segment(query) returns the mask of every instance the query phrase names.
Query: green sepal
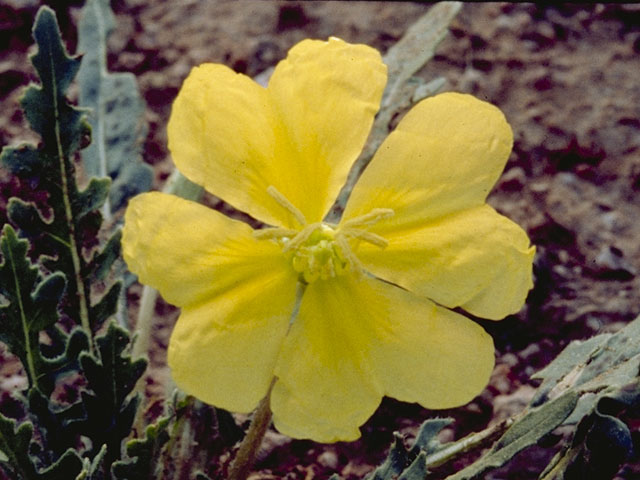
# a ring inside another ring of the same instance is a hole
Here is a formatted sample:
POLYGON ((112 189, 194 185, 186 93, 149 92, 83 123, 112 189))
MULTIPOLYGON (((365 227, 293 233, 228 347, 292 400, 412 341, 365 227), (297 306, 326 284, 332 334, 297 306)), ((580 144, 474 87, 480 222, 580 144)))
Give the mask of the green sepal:
POLYGON ((147 426, 144 438, 131 440, 126 443, 126 451, 128 459, 116 461, 112 467, 112 472, 114 479, 141 479, 154 478, 156 466, 162 448, 169 439, 169 434, 168 430, 169 422, 169 418, 163 417, 154 424, 147 426))
POLYGON ((124 206, 129 197, 151 188, 153 172, 150 166, 140 161, 142 141, 146 133, 144 117, 145 106, 139 92, 136 80, 132 74, 123 72, 111 73, 107 71, 106 52, 107 39, 116 24, 108 0, 89 0, 82 11, 78 27, 78 50, 83 53, 82 64, 78 73, 79 95, 79 104, 89 110, 88 118, 94 133, 93 143, 81 153, 88 176, 101 177, 109 176, 113 182, 109 196, 109 203, 104 211, 107 216, 124 206))
POLYGON ((42 384, 49 391, 52 387, 51 380, 46 378, 47 369, 40 348, 39 333, 58 322, 58 304, 65 287, 65 276, 58 272, 43 277, 31 263, 27 255, 29 242, 18 238, 13 228, 8 224, 3 227, 0 244, 3 261, 0 265, 0 292, 7 302, 0 307, 0 340, 8 346, 9 350, 19 358, 26 371, 30 387, 36 387, 42 384))

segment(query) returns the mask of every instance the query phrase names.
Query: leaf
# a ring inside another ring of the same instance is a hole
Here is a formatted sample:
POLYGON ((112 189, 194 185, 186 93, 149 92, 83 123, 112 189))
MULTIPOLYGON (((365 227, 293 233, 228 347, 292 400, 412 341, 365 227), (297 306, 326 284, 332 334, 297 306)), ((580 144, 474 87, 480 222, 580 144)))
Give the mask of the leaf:
POLYGON ((569 391, 554 400, 529 411, 513 424, 493 446, 488 453, 472 464, 453 475, 449 476, 446 480, 463 480, 477 478, 488 470, 499 467, 507 463, 518 453, 522 450, 537 443, 543 437, 560 425, 574 409, 579 396, 577 392, 569 391))
POLYGON ((578 423, 583 417, 591 412, 600 398, 614 394, 637 377, 640 371, 640 316, 615 334, 602 334, 582 342, 574 341, 548 366, 532 377, 543 380, 531 403, 533 405, 540 404, 550 398, 554 398, 569 390, 575 390, 581 393, 580 401, 574 413, 564 423, 571 424, 578 423))
POLYGON ((53 463, 44 469, 38 470, 29 452, 29 448, 33 433, 33 425, 29 422, 23 422, 16 430, 16 422, 0 414, 0 449, 7 461, 0 460, 0 469, 8 469, 10 475, 14 475, 15 480, 66 480, 78 474, 82 467, 82 461, 76 452, 72 449, 68 449, 53 463))
POLYGON ((540 477, 541 480, 580 480, 584 478, 591 478, 601 480, 613 478, 620 468, 633 454, 634 448, 632 436, 628 426, 615 416, 622 410, 628 408, 638 408, 640 404, 640 378, 637 379, 610 396, 601 397, 593 411, 583 417, 577 427, 571 442, 554 457, 540 477))
POLYGON ((72 426, 76 431, 91 438, 94 445, 94 453, 97 453, 97 446, 108 445, 105 463, 107 469, 120 455, 120 443, 130 433, 138 403, 138 396, 129 396, 134 386, 146 368, 146 361, 142 359, 132 361, 126 351, 130 339, 127 331, 111 322, 105 334, 97 338, 98 356, 85 351, 80 354, 80 361, 87 383, 87 388, 81 395, 85 416, 82 420, 75 421, 72 426))
POLYGON ((409 79, 429 61, 433 56, 437 47, 446 36, 448 32, 448 27, 459 11, 462 5, 460 2, 443 2, 434 6, 424 15, 409 27, 401 39, 391 47, 385 55, 384 60, 388 67, 388 79, 382 102, 383 107, 388 105, 397 104, 397 93, 409 79))
POLYGON ((427 473, 427 466, 426 461, 427 455, 438 451, 442 446, 436 438, 441 430, 454 421, 450 418, 442 419, 429 419, 422 424, 411 448, 406 449, 403 437, 398 432, 394 433, 394 441, 384 462, 366 478, 370 480, 423 480, 427 473))
POLYGON ((83 9, 78 27, 78 50, 83 53, 83 60, 78 75, 78 82, 80 87, 79 104, 91 110, 88 119, 94 133, 93 142, 83 151, 82 156, 86 172, 91 177, 111 177, 112 185, 108 200, 103 210, 105 217, 110 218, 112 213, 124 206, 128 198, 151 188, 153 172, 150 166, 140 161, 141 149, 146 131, 144 120, 144 105, 134 76, 129 73, 108 73, 106 62, 106 40, 116 24, 108 0, 89 0, 83 9))
POLYGON ((103 445, 98 454, 91 460, 87 458, 84 458, 83 469, 78 475, 75 480, 110 480, 105 471, 104 462, 107 450, 106 445, 103 445))
POLYGON ((129 459, 116 461, 111 468, 115 479, 150 479, 155 477, 155 468, 162 448, 169 439, 168 427, 170 418, 164 417, 152 425, 147 426, 144 438, 130 440, 126 445, 126 452, 129 459))
POLYGON ((419 100, 437 92, 443 85, 442 80, 438 79, 425 85, 422 81, 410 83, 411 77, 427 63, 433 56, 437 47, 447 34, 449 25, 461 8, 461 2, 442 2, 434 5, 407 30, 403 36, 386 54, 383 59, 388 69, 388 79, 381 103, 381 107, 376 117, 366 144, 360 156, 354 163, 345 185, 339 194, 328 220, 335 220, 343 208, 354 185, 380 145, 388 135, 391 122, 395 116, 410 105, 414 99, 419 100))
POLYGON ((53 381, 48 375, 48 370, 40 349, 39 333, 56 323, 59 317, 57 307, 65 286, 65 276, 59 272, 45 276, 40 275, 38 269, 32 265, 27 255, 29 243, 25 240, 20 240, 11 226, 7 224, 3 227, 0 244, 3 261, 0 265, 0 292, 7 304, 0 306, 0 340, 8 346, 9 350, 19 358, 26 371, 30 388, 37 388, 41 387, 47 391, 52 391, 53 381))
POLYGON ((26 182, 34 189, 46 192, 46 205, 37 205, 12 197, 8 203, 8 218, 31 240, 36 257, 45 256, 41 263, 51 272, 62 272, 66 275, 67 286, 62 304, 62 312, 83 328, 88 338, 93 339, 92 331, 97 330, 102 322, 116 311, 116 307, 112 301, 99 304, 101 308, 92 308, 90 297, 92 285, 101 279, 86 274, 93 271, 102 277, 113 259, 113 239, 107 242, 110 251, 98 250, 92 253, 93 262, 87 262, 86 257, 98 243, 96 237, 102 221, 99 210, 109 194, 110 179, 92 179, 83 191, 76 182, 73 158, 77 150, 86 146, 91 129, 84 119, 84 111, 71 106, 65 95, 80 66, 80 59, 68 56, 62 42, 55 15, 49 7, 42 7, 37 13, 33 33, 38 49, 31 59, 42 85, 30 85, 26 90, 21 101, 24 112, 34 131, 40 135, 42 141, 38 147, 23 145, 3 148, 0 160, 22 182, 26 182))

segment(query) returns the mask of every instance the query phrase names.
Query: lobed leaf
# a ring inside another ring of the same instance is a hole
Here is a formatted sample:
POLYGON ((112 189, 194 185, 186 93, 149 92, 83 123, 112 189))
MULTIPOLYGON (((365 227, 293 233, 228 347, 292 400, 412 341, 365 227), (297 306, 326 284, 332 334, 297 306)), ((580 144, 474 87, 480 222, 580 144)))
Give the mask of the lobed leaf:
POLYGON ((120 445, 123 439, 129 435, 138 405, 139 397, 129 395, 146 368, 146 360, 140 359, 133 361, 127 351, 130 339, 127 331, 111 322, 105 334, 97 338, 98 355, 85 351, 80 354, 80 362, 88 387, 81 393, 81 405, 84 411, 82 418, 77 418, 71 423, 74 430, 91 438, 94 445, 93 453, 97 454, 99 449, 103 444, 107 446, 105 464, 107 468, 120 456, 120 445))
POLYGON ((154 424, 147 426, 144 438, 130 440, 125 446, 128 459, 115 462, 112 467, 113 475, 115 479, 120 479, 124 480, 136 478, 143 479, 150 478, 154 478, 155 474, 156 464, 160 456, 160 452, 165 443, 169 440, 169 434, 168 430, 169 422, 169 417, 163 417, 154 424))
POLYGON ((25 369, 31 388, 42 388, 49 391, 53 388, 53 379, 49 376, 50 371, 41 352, 39 337, 40 332, 55 324, 58 320, 58 304, 65 287, 65 276, 59 272, 42 277, 36 267, 32 265, 27 255, 29 245, 28 241, 19 239, 14 229, 8 224, 3 228, 0 240, 0 250, 4 261, 0 265, 0 292, 7 304, 0 306, 0 341, 6 344, 11 352, 19 358, 25 369))
POLYGON ((43 469, 38 469, 30 453, 30 446, 33 434, 33 424, 29 422, 23 422, 16 429, 16 422, 0 414, 0 451, 4 455, 0 457, 0 472, 5 472, 9 480, 67 480, 76 476, 82 468, 82 461, 77 453, 72 449, 67 450, 54 462, 49 466, 43 469))
POLYGON ((97 244, 96 236, 102 221, 99 210, 109 194, 110 179, 92 179, 84 189, 79 188, 76 179, 73 157, 77 151, 85 146, 90 135, 90 127, 84 119, 84 111, 73 107, 66 98, 67 89, 80 67, 80 60, 69 56, 63 46, 55 15, 49 7, 42 7, 37 13, 33 33, 38 49, 31 59, 42 85, 30 85, 26 90, 21 101, 26 116, 34 131, 39 134, 42 140, 39 146, 23 145, 3 149, 0 159, 21 181, 47 193, 47 205, 38 205, 13 197, 8 203, 8 218, 31 240, 36 256, 46 256, 43 265, 52 272, 64 272, 67 286, 61 312, 83 327, 89 340, 102 323, 117 310, 113 299, 114 291, 110 290, 107 299, 98 299, 93 306, 90 299, 93 283, 106 279, 106 273, 112 264, 119 232, 107 242, 108 250, 93 251, 91 262, 85 258, 97 244))
POLYGON ((79 43, 78 48, 83 54, 83 61, 78 73, 78 82, 80 87, 79 104, 91 110, 88 119, 94 133, 93 142, 83 151, 82 156, 86 172, 89 176, 100 177, 111 177, 112 183, 109 199, 103 210, 105 217, 110 218, 112 213, 124 206, 128 198, 151 188, 153 172, 150 166, 140 161, 141 148, 146 131, 144 120, 144 105, 134 76, 129 73, 108 73, 106 62, 106 42, 115 25, 113 14, 109 5, 109 0, 89 0, 83 8, 78 28, 79 43))

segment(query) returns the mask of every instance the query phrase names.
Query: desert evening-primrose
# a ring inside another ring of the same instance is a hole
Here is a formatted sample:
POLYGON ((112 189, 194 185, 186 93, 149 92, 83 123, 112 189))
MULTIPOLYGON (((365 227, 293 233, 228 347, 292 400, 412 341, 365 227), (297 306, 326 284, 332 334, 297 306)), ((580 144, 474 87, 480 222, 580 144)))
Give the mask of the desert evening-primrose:
POLYGON ((175 101, 168 128, 170 150, 177 168, 189 179, 266 225, 258 230, 197 203, 157 192, 140 195, 131 201, 126 213, 123 243, 125 260, 141 282, 157 288, 166 300, 182 309, 169 344, 168 360, 174 380, 182 389, 206 402, 236 412, 251 412, 274 384, 270 399, 275 427, 289 436, 325 442, 353 439, 385 395, 431 408, 449 408, 467 403, 485 387, 494 364, 492 338, 474 322, 450 309, 459 307, 476 316, 497 320, 520 309, 531 286, 533 250, 524 231, 484 202, 503 169, 512 147, 512 131, 498 108, 466 94, 446 93, 419 102, 404 118, 384 142, 356 184, 339 221, 330 224, 325 219, 369 133, 386 81, 386 69, 377 50, 332 38, 328 41, 305 40, 294 46, 276 68, 266 88, 220 64, 205 64, 192 70, 175 101), (298 285, 304 285, 304 293, 297 304, 298 285))

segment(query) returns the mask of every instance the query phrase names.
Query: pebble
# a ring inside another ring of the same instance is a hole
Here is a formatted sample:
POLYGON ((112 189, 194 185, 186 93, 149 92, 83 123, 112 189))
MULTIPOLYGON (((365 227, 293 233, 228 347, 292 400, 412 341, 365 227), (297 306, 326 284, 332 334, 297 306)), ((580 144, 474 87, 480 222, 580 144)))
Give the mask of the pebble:
POLYGON ((336 452, 331 450, 327 450, 320 454, 317 458, 317 463, 324 467, 328 469, 335 470, 338 466, 339 461, 338 456, 336 452))

